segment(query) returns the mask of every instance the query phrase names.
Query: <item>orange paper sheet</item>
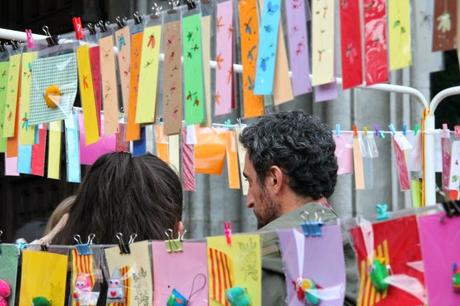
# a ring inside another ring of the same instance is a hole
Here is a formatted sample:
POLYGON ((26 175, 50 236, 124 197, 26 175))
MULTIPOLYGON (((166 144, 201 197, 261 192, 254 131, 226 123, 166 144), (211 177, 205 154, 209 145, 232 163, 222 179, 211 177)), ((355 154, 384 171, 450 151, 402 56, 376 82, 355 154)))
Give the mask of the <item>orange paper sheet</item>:
POLYGON ((155 139, 156 143, 157 155, 160 159, 167 163, 169 163, 169 151, 168 138, 164 133, 164 129, 163 125, 159 124, 155 125, 155 139))
POLYGON ((7 148, 6 153, 7 157, 17 157, 18 155, 18 122, 19 112, 16 112, 16 119, 14 125, 14 137, 11 137, 7 139, 7 148))
POLYGON ((238 152, 236 140, 236 135, 235 131, 230 131, 226 133, 225 132, 226 144, 227 167, 229 188, 232 189, 240 189, 239 166, 238 156, 238 152))
POLYGON ((278 105, 286 102, 294 100, 291 81, 289 74, 289 69, 288 64, 287 53, 285 44, 284 35, 283 25, 281 22, 279 26, 278 39, 278 48, 276 56, 276 62, 274 83, 273 96, 274 101, 274 105, 278 105))
POLYGON ((197 126, 196 129, 196 136, 197 142, 194 147, 195 161, 195 173, 221 175, 222 170, 226 154, 226 143, 225 138, 219 136, 221 132, 215 129, 209 128, 201 128, 197 126))
POLYGON ((138 91, 138 87, 140 67, 142 44, 143 32, 138 32, 140 33, 133 34, 131 40, 131 60, 130 83, 129 105, 128 108, 128 120, 126 130, 126 141, 131 141, 140 139, 140 125, 135 122, 136 114, 138 91))

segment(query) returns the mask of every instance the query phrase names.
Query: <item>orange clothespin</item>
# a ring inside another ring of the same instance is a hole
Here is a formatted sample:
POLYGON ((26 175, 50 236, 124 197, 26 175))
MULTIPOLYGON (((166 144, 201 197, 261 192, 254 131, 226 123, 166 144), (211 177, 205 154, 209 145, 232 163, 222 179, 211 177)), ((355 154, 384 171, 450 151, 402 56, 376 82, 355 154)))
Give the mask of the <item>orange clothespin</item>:
POLYGON ((358 137, 358 130, 356 125, 354 124, 352 125, 353 135, 354 137, 358 137))

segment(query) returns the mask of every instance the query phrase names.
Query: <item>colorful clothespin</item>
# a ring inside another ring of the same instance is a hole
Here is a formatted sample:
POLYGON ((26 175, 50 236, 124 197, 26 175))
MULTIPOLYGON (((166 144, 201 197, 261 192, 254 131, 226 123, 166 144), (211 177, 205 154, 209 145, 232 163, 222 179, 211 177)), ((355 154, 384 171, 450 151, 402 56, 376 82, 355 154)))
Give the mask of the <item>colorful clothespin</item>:
POLYGON ((368 132, 368 127, 366 126, 363 127, 364 135, 367 136, 368 132))
POLYGON ((415 124, 414 127, 414 136, 416 136, 420 128, 420 125, 419 124, 415 124))
POLYGON ((93 241, 95 237, 95 234, 91 233, 88 237, 87 243, 83 243, 80 235, 74 235, 73 239, 77 242, 76 247, 75 245, 78 255, 89 255, 93 254, 93 252, 91 246, 93 241))
POLYGON ((35 48, 35 43, 33 38, 32 31, 31 29, 26 29, 25 31, 26 35, 26 39, 27 47, 28 49, 32 49, 35 48))
POLYGON ((84 37, 82 22, 81 21, 81 17, 73 17, 72 20, 73 25, 75 33, 75 36, 77 40, 82 40, 84 37))
POLYGON ((453 269, 452 282, 452 286, 455 292, 460 293, 460 272, 458 268, 457 263, 453 263, 453 269))
POLYGON ((380 126, 377 124, 374 125, 375 133, 376 136, 381 138, 382 139, 386 138, 385 137, 384 133, 380 130, 380 126))
POLYGON ((376 205, 376 220, 380 221, 389 219, 388 210, 388 204, 386 203, 381 203, 376 205))
POLYGON ((321 227, 324 225, 320 217, 319 217, 317 212, 315 210, 315 218, 314 220, 310 220, 310 213, 307 211, 305 211, 300 215, 303 220, 301 224, 302 229, 305 237, 320 237, 322 236, 322 232, 321 227))
POLYGON ((385 260, 384 258, 375 258, 370 268, 370 278, 373 285, 377 291, 381 293, 387 290, 387 289, 389 285, 386 281, 387 278, 390 274, 390 269, 389 265, 386 265, 385 260))
POLYGON ((388 126, 393 136, 396 134, 396 131, 394 126, 391 122, 388 126))
POLYGON ((402 132, 405 137, 407 134, 407 126, 408 125, 404 124, 402 126, 402 132))
POLYGON ((341 130, 341 126, 338 122, 336 125, 336 131, 335 129, 336 135, 336 136, 340 136, 341 130))
POLYGON ((228 119, 224 121, 225 128, 230 129, 232 128, 232 123, 230 119, 228 119))
POLYGON ((353 135, 354 137, 358 137, 358 130, 356 125, 354 124, 352 125, 353 135))
POLYGON ((22 251, 23 250, 27 248, 28 246, 27 242, 26 240, 22 238, 18 238, 16 241, 16 246, 18 251, 18 255, 20 255, 22 251))
POLYGON ((226 298, 230 305, 233 306, 249 306, 251 305, 249 295, 246 289, 241 287, 233 287, 226 290, 226 298))
POLYGON ((185 229, 183 233, 178 233, 177 238, 174 238, 174 233, 172 229, 168 229, 168 230, 164 232, 168 239, 165 242, 167 252, 170 253, 182 252, 183 250, 183 238, 186 232, 186 230, 185 229))
POLYGON ((224 232, 226 239, 227 245, 231 246, 232 242, 231 235, 232 237, 232 226, 230 221, 225 221, 224 224, 224 232))
POLYGON ((120 232, 116 234, 116 238, 117 238, 119 242, 120 254, 130 254, 130 246, 135 240, 137 236, 137 234, 135 233, 130 235, 130 239, 129 240, 126 244, 123 238, 123 234, 120 232))
POLYGON ((454 134, 456 138, 460 138, 460 125, 456 125, 454 128, 454 134))

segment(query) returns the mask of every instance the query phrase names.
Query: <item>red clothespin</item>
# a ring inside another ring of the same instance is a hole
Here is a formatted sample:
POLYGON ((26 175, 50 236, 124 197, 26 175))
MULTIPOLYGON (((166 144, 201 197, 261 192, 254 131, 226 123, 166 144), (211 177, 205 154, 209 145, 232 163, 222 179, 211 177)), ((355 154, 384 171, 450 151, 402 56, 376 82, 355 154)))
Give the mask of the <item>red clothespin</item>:
POLYGON ((226 239, 227 244, 230 246, 231 246, 231 234, 232 236, 231 222, 229 221, 225 221, 224 224, 224 232, 226 239))
POLYGON ((456 125, 454 128, 455 137, 458 138, 460 138, 460 125, 456 125))
POLYGON ((354 137, 358 137, 358 130, 356 125, 354 124, 352 125, 353 135, 354 137))
POLYGON ((81 21, 81 17, 73 17, 72 19, 73 27, 74 25, 75 36, 77 40, 82 40, 84 37, 83 29, 81 21))
POLYGON ((27 29, 25 30, 26 36, 27 48, 30 49, 36 48, 35 47, 35 43, 33 38, 32 31, 31 29, 27 29))

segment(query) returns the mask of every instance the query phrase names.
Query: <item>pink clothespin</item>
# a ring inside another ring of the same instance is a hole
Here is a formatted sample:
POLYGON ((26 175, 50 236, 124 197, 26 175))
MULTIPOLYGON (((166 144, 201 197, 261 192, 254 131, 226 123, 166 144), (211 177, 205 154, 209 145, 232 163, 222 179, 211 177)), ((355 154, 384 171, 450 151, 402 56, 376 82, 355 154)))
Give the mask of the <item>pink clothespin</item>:
POLYGON ((229 221, 225 221, 224 224, 224 232, 226 239, 227 244, 230 246, 231 246, 231 234, 232 236, 231 222, 229 221))
POLYGON ((32 31, 31 29, 27 29, 25 30, 26 36, 27 48, 30 49, 36 48, 35 47, 35 43, 33 38, 32 31))

